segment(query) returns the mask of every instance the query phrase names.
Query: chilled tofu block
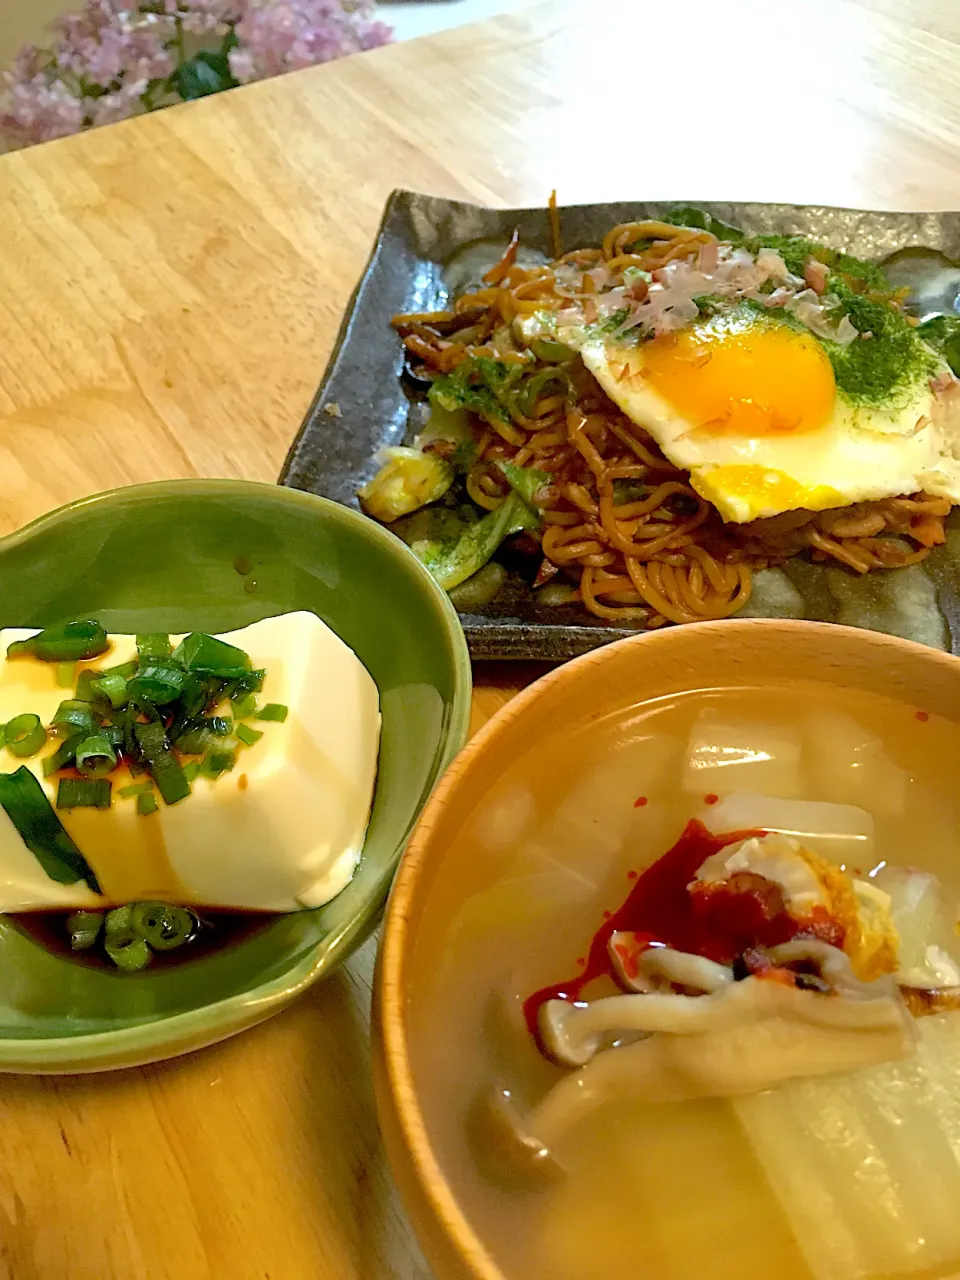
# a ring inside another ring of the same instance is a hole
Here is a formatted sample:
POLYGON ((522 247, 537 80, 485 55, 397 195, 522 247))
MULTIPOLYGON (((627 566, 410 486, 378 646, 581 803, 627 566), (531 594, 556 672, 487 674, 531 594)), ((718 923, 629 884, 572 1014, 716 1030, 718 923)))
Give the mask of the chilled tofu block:
MULTIPOLYGON (((374 681, 351 649, 313 613, 299 612, 267 619, 220 637, 248 653, 254 665, 267 671, 260 703, 282 703, 289 708, 285 722, 254 722, 263 735, 254 745, 241 747, 233 770, 216 778, 197 776, 189 796, 146 817, 138 815, 135 802, 115 794, 130 776, 115 776, 113 802, 108 809, 79 808, 57 811, 60 819, 94 871, 104 894, 98 897, 82 883, 63 885, 47 877, 6 813, 0 809, 0 911, 109 906, 146 898, 212 908, 287 912, 320 905, 338 894, 352 878, 364 840, 375 785, 380 729, 379 696, 374 681)), ((0 631, 0 723, 29 711, 48 723, 71 690, 57 685, 57 666, 29 658, 6 658, 7 645, 35 632, 9 629, 0 631)), ((58 746, 52 739, 38 756, 22 761, 0 752, 0 768, 9 773, 23 763, 40 779, 52 804, 56 802, 57 779, 42 779, 42 760, 58 746)), ((107 653, 81 667, 109 667, 137 656, 134 636, 115 635, 107 653)))
POLYGON ((868 870, 874 862, 874 824, 872 816, 864 810, 850 805, 790 799, 736 792, 726 796, 714 805, 706 805, 697 817, 714 833, 756 830, 784 834, 794 839, 804 847, 846 867, 868 870))
POLYGON ((683 778, 683 791, 701 796, 712 793, 721 796, 736 791, 744 791, 782 798, 797 796, 801 789, 801 740, 789 730, 776 724, 759 720, 735 718, 713 707, 707 707, 693 724, 688 744, 686 765, 683 778))
POLYGON ((887 817, 904 813, 909 775, 889 758, 881 738, 861 725, 845 712, 823 710, 809 713, 806 723, 806 744, 808 773, 818 799, 856 804, 887 817))

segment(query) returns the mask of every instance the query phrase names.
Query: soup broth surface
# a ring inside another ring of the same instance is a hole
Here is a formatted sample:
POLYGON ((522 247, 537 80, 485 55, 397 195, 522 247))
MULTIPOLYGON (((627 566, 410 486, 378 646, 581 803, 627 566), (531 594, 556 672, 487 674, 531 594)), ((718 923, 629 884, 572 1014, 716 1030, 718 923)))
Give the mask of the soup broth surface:
POLYGON ((509 1280, 581 1280, 625 1274, 643 1280, 838 1280, 884 1280, 889 1275, 938 1280, 960 1273, 960 1252, 946 1264, 887 1271, 882 1250, 855 1276, 820 1258, 799 1216, 785 1211, 734 1103, 715 1099, 659 1104, 610 1103, 579 1123, 563 1150, 565 1173, 546 1179, 519 1170, 488 1125, 480 1102, 495 1089, 507 1091, 522 1114, 563 1074, 541 1055, 524 1025, 521 1004, 536 989, 575 975, 594 933, 623 902, 635 877, 673 845, 687 822, 729 791, 852 805, 871 813, 876 829, 871 865, 855 869, 865 876, 886 862, 922 868, 939 876, 951 913, 960 901, 957 779, 960 727, 927 709, 825 685, 797 681, 792 685, 698 691, 649 702, 544 739, 507 770, 460 830, 429 890, 426 911, 442 924, 442 942, 414 952, 409 980, 408 1024, 416 1086, 435 1153, 466 1217, 509 1280), (750 746, 726 766, 706 769, 701 793, 688 763, 694 727, 716 723, 750 746))

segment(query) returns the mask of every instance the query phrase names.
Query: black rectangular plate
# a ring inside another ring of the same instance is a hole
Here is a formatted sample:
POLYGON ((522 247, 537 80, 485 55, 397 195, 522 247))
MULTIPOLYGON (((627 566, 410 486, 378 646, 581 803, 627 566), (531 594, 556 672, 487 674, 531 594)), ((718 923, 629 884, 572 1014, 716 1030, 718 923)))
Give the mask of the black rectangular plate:
MULTIPOLYGON (((279 481, 358 508, 356 491, 375 474, 377 450, 407 441, 412 404, 401 382, 402 348, 389 323, 393 313, 434 310, 446 304, 455 272, 450 263, 474 243, 487 262, 494 262, 516 227, 526 248, 550 253, 550 233, 545 209, 495 210, 399 190, 389 198, 370 261, 351 299, 334 350, 316 396, 285 461, 279 481)), ((761 592, 741 616, 802 616, 888 631, 960 654, 960 522, 954 517, 950 539, 923 566, 854 578, 844 570, 792 561, 766 600, 761 592)), ((960 260, 960 213, 894 213, 793 205, 718 203, 674 200, 574 206, 560 209, 564 248, 598 244, 610 227, 619 223, 658 216, 679 204, 692 204, 750 233, 802 234, 866 258, 881 258, 908 246, 923 246, 960 260)), ((634 632, 599 620, 580 607, 544 608, 521 580, 512 578, 482 614, 461 615, 473 658, 564 660, 634 632)))

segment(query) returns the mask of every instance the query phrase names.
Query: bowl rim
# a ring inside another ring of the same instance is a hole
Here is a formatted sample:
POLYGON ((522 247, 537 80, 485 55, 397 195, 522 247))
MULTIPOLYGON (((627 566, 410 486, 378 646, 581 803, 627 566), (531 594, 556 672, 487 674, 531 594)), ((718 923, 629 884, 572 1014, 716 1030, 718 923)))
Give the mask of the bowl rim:
MULTIPOLYGON (((381 937, 377 984, 375 990, 375 1026, 382 1058, 381 1079, 408 1154, 412 1157, 413 1176, 445 1238, 475 1280, 507 1280, 504 1274, 471 1225, 447 1179, 429 1136, 411 1066, 405 1016, 405 977, 411 942, 411 908, 419 889, 421 873, 430 856, 433 828, 440 812, 456 792, 467 785, 474 760, 486 753, 508 725, 525 714, 533 705, 591 670, 618 659, 625 650, 637 648, 640 654, 675 642, 672 637, 715 634, 718 627, 730 634, 751 634, 761 629, 783 635, 820 633, 825 647, 840 633, 866 647, 897 652, 956 673, 958 657, 887 633, 817 621, 755 618, 705 621, 627 637, 580 656, 543 675, 498 710, 467 743, 434 790, 410 837, 391 891, 381 937)), ((386 1105, 377 1092, 378 1110, 386 1105)))
MULTIPOLYGON (((119 1028, 76 1035, 0 1039, 0 1073, 62 1074, 125 1068, 155 1062, 216 1043, 263 1021, 352 954, 366 939, 376 925, 398 863, 419 815, 415 815, 398 841, 390 866, 377 883, 376 892, 340 929, 330 932, 284 974, 234 995, 186 1011, 119 1028)), ((308 510, 339 523, 405 566, 435 609, 442 626, 453 683, 450 711, 442 728, 434 769, 434 787, 467 739, 472 703, 472 671, 465 637, 454 606, 423 565, 395 535, 362 514, 329 499, 302 490, 267 482, 228 478, 197 478, 193 477, 122 486, 80 498, 43 514, 0 539, 0 554, 70 520, 73 515, 90 507, 110 507, 130 498, 153 500, 183 495, 234 497, 249 495, 308 510)))

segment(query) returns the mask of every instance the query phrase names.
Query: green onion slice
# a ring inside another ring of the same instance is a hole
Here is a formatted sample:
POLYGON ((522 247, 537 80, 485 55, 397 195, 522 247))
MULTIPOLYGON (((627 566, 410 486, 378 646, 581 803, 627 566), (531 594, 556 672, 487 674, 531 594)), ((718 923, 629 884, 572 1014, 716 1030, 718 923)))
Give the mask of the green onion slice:
POLYGON ((199 922, 194 913, 187 908, 158 902, 147 901, 131 904, 131 927, 142 935, 152 950, 160 951, 173 950, 190 941, 196 932, 199 922))
POLYGON ((74 684, 76 668, 76 663, 72 662, 63 662, 58 664, 56 671, 56 682, 59 687, 68 688, 72 688, 74 684))
POLYGON ((158 805, 152 790, 147 793, 142 793, 137 796, 137 812, 139 816, 148 816, 158 810, 158 805))
POLYGON ((28 849, 34 854, 47 876, 58 883, 72 884, 82 881, 95 893, 100 894, 101 890, 94 872, 59 820, 39 781, 25 765, 11 773, 0 773, 0 806, 6 811, 28 849))
POLYGON ((233 700, 234 716, 238 719, 244 719, 254 715, 257 711, 257 698, 255 693, 249 692, 242 692, 233 700))
POLYGON ((82 668, 77 678, 75 694, 77 700, 87 703, 92 703, 94 696, 91 687, 93 680, 101 678, 105 672, 96 668, 82 668))
POLYGON ((255 729, 245 724, 240 724, 236 726, 235 734, 237 738, 247 746, 252 746, 263 736, 263 732, 255 729))
POLYGON ((174 701, 179 697, 189 678, 188 674, 179 666, 169 661, 164 662, 155 661, 142 663, 136 675, 129 682, 130 696, 139 702, 143 697, 157 706, 162 706, 174 701))
POLYGON ((77 769, 87 777, 97 778, 105 776, 116 766, 117 760, 116 750, 106 735, 98 733, 83 740, 76 748, 75 756, 77 769))
POLYGON ((140 971, 148 966, 151 960, 151 952, 145 940, 131 929, 115 929, 112 933, 108 932, 104 944, 104 949, 109 957, 120 969, 130 972, 140 971))
POLYGON ((242 677, 250 671, 251 665, 249 657, 243 650, 206 634, 195 632, 187 636, 177 647, 173 655, 174 660, 182 665, 186 670, 227 679, 242 677))
POLYGON ((151 781, 142 782, 128 785, 118 788, 117 795, 121 797, 133 797, 150 793, 153 789, 153 785, 151 781))
POLYGON ((46 731, 37 715, 30 713, 14 717, 6 724, 4 731, 6 748, 15 756, 23 758, 35 755, 46 742, 46 731))
POLYGON ((74 763, 76 749, 84 739, 86 735, 82 733, 76 733, 62 741, 55 752, 45 758, 42 762, 42 770, 45 778, 74 763))
POLYGON ((89 659, 105 652, 109 644, 105 629, 95 620, 65 622, 43 630, 26 640, 12 643, 7 650, 8 657, 31 656, 50 662, 74 662, 89 659))
POLYGON ((56 805, 57 809, 68 809, 78 807, 88 807, 101 809, 110 807, 112 783, 106 778, 63 778, 59 781, 56 805))
POLYGON ((163 799, 166 804, 176 803, 190 794, 190 785, 177 758, 170 752, 164 728, 158 721, 145 724, 135 724, 134 730, 140 749, 163 799))
POLYGON ((171 643, 168 635, 161 633, 136 634, 137 651, 141 662, 169 657, 171 653, 171 643))
POLYGON ((225 772, 232 770, 235 764, 236 754, 234 750, 222 748, 212 748, 207 754, 202 763, 201 770, 207 776, 216 777, 225 772))
POLYGON ((53 730, 58 736, 68 737, 79 731, 90 737, 96 731, 100 723, 100 716, 90 702, 74 699, 61 702, 51 722, 53 730))
POLYGON ((90 682, 90 689, 93 694, 109 701, 113 709, 119 709, 125 706, 129 699, 127 680, 122 675, 115 673, 106 673, 100 677, 90 682))
POLYGON ((256 718, 263 721, 282 722, 286 720, 288 713, 288 708, 286 705, 277 703, 268 703, 256 713, 256 718))
POLYGON ((70 935, 70 948, 75 951, 88 949, 96 943, 103 923, 103 913, 81 910, 70 914, 66 921, 66 928, 70 935))

